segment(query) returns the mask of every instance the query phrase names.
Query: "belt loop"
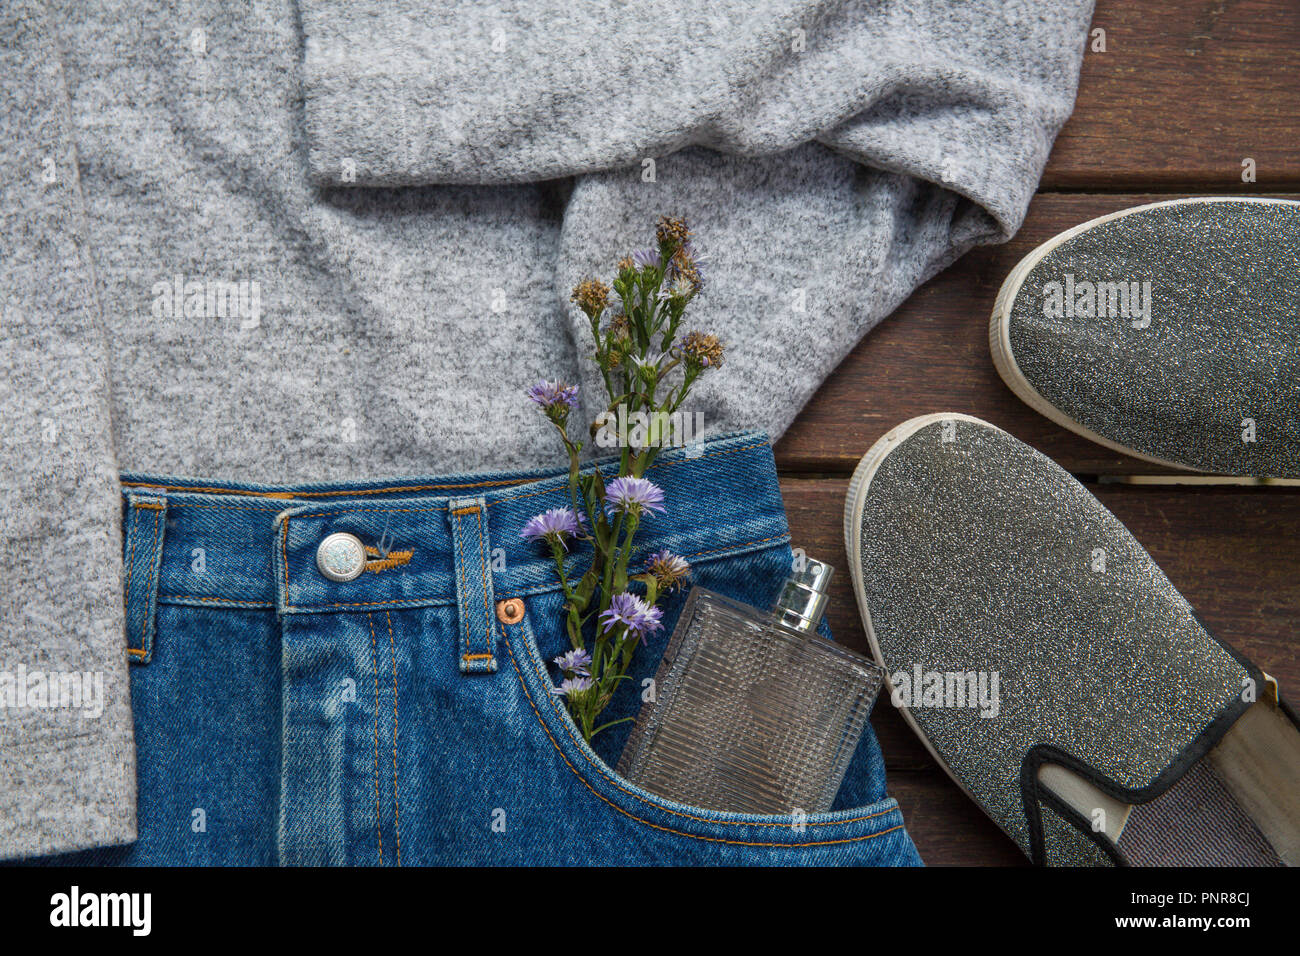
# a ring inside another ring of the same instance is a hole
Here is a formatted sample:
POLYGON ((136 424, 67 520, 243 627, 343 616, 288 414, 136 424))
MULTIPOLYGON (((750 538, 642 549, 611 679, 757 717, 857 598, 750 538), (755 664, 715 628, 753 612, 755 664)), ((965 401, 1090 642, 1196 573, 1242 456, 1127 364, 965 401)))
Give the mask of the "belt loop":
POLYGON ((451 498, 448 509, 448 519, 455 552, 455 568, 458 610, 458 650, 459 668, 462 673, 489 673, 497 671, 494 602, 485 499, 477 498, 451 498))
POLYGON ((147 664, 152 660, 160 565, 166 524, 166 497, 128 492, 124 521, 124 594, 126 643, 129 660, 133 663, 147 664))

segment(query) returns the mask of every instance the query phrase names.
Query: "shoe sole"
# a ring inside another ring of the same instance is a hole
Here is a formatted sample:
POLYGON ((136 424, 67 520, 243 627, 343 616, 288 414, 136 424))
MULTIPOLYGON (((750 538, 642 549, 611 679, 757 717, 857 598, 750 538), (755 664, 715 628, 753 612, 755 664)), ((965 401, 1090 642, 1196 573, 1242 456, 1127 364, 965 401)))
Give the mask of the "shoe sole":
MULTIPOLYGON (((1027 275, 1050 252, 1067 241, 1101 224, 1154 208, 1191 203, 1232 202, 1272 203, 1276 200, 1253 197, 1193 197, 1152 203, 1122 210, 1095 218, 1053 237, 1030 252, 1013 269, 997 293, 989 327, 989 346, 994 365, 1003 381, 1018 397, 1035 411, 1063 427, 1095 443, 1128 456, 1187 474, 1203 474, 1194 468, 1144 453, 1104 437, 1071 418, 1046 400, 1021 373, 1010 346, 1010 320, 1012 307, 1027 275)), ((1209 475, 1202 484, 1239 484, 1242 479, 1232 476, 1209 475)), ((1277 479, 1261 481, 1269 484, 1278 483, 1277 479)), ((1295 479, 1284 479, 1289 485, 1295 479)))

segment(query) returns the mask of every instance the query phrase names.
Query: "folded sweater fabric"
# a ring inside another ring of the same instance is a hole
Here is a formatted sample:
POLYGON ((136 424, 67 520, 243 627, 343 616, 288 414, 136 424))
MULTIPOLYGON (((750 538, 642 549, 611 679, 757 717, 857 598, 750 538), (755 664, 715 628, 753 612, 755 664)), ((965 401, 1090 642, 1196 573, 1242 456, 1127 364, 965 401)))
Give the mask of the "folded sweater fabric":
POLYGON ((539 464, 554 460, 545 422, 528 407, 522 389, 542 376, 600 389, 586 360, 590 333, 566 301, 569 287, 647 241, 657 215, 686 215, 709 259, 706 290, 691 307, 692 323, 722 337, 729 361, 692 396, 709 431, 758 427, 777 437, 852 345, 917 286, 975 244, 1005 240, 1020 224, 1056 133, 1071 111, 1092 0, 891 3, 841 0, 711 0, 699 4, 475 0, 261 0, 240 4, 15 0, 0 15, 0 69, 4 74, 4 316, 0 334, 3 428, 0 679, 36 669, 103 675, 104 714, 0 707, 0 858, 131 840, 134 833, 134 769, 122 620, 118 469, 262 482, 369 478, 539 464))

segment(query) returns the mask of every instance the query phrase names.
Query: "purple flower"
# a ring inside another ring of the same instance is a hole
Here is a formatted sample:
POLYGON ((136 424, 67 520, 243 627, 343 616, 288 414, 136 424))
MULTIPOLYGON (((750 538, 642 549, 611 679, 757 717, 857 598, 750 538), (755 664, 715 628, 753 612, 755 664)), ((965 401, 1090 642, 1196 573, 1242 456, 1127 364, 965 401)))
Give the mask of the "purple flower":
POLYGON ((664 494, 661 488, 647 479, 629 476, 614 479, 605 487, 605 502, 611 511, 619 511, 639 515, 644 511, 653 511, 664 512, 664 494))
POLYGON ((644 643, 646 635, 662 629, 662 610, 645 602, 642 598, 629 592, 624 592, 614 596, 611 600, 610 608, 600 615, 600 619, 603 623, 602 633, 606 633, 619 624, 626 627, 628 636, 640 637, 644 643))
POLYGON ((560 685, 552 687, 550 692, 554 695, 572 697, 590 689, 593 685, 592 678, 585 676, 579 676, 563 680, 560 685))
POLYGON ((577 386, 571 386, 558 381, 554 382, 542 380, 528 388, 528 398, 548 412, 561 408, 566 412, 576 404, 577 386))
POLYGON ((561 545, 567 550, 566 537, 576 536, 582 532, 586 516, 581 512, 576 514, 569 508, 564 507, 548 510, 531 518, 525 525, 520 534, 522 538, 534 541, 543 540, 561 545))
POLYGON ((582 676, 590 676, 590 667, 593 659, 586 649, 574 649, 554 658, 553 662, 564 672, 582 676))
POLYGON ((634 265, 638 268, 658 268, 660 261, 660 251, 656 248, 644 248, 633 251, 631 258, 634 265))

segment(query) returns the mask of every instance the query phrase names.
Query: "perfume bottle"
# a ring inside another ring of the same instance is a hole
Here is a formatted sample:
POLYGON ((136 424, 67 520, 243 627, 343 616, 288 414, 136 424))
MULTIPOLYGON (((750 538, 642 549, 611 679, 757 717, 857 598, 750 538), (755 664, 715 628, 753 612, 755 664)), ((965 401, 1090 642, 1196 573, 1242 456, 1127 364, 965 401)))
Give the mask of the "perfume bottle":
POLYGON ((831 808, 882 682, 884 672, 874 662, 814 634, 826 605, 831 566, 806 558, 785 581, 770 612, 764 612, 697 586, 690 592, 655 678, 656 698, 644 704, 621 757, 617 770, 632 782, 662 797, 709 809, 758 813, 822 812, 831 808))

